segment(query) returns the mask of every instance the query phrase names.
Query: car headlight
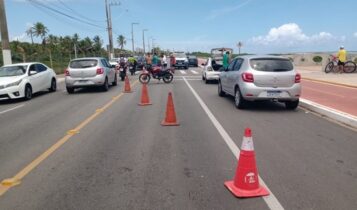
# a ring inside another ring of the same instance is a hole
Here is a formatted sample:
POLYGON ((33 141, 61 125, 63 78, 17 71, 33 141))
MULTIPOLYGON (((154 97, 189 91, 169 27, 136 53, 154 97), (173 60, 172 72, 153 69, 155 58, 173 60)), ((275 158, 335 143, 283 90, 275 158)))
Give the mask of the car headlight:
POLYGON ((22 78, 21 80, 11 83, 8 84, 4 87, 6 88, 14 86, 18 86, 22 81, 22 78))

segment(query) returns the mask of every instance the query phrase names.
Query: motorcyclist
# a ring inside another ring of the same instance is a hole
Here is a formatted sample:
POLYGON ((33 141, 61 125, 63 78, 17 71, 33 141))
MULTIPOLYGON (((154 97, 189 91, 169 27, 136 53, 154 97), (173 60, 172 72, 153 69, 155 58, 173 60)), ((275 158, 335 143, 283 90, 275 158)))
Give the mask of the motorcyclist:
POLYGON ((119 60, 119 64, 120 68, 124 69, 122 70, 124 71, 120 72, 120 76, 122 79, 123 81, 123 79, 126 75, 127 67, 127 63, 125 58, 124 55, 121 54, 119 60))
POLYGON ((137 64, 136 58, 135 57, 132 57, 128 58, 128 61, 131 67, 130 71, 131 73, 131 75, 135 75, 136 68, 137 64))

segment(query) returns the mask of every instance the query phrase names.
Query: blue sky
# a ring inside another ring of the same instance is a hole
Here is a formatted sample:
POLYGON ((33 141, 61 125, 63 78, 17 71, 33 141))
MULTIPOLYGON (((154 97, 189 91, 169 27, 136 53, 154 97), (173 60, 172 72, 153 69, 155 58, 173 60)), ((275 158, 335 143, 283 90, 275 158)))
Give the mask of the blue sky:
MULTIPOLYGON (((273 53, 331 51, 336 51, 340 45, 344 45, 347 50, 357 50, 357 0, 336 1, 328 0, 179 0, 175 1, 163 0, 121 0, 119 6, 112 6, 114 41, 119 34, 125 35, 127 39, 131 39, 131 22, 137 22, 141 23, 134 26, 135 46, 142 46, 142 29, 150 29, 145 33, 146 39, 153 36, 155 45, 165 49, 191 51, 208 51, 215 47, 232 47, 237 52, 236 42, 243 42, 242 52, 255 53, 273 53)), ((82 39, 86 36, 92 37, 98 35, 103 39, 104 43, 108 43, 108 37, 106 29, 104 0, 31 0, 45 4, 67 14, 81 19, 85 16, 87 22, 96 26, 80 23, 49 11, 27 0, 5 0, 10 39, 30 41, 25 34, 26 29, 35 22, 42 22, 48 27, 50 34, 59 35, 72 35, 77 32, 82 39), (62 5, 61 1, 67 6, 62 5)), ((127 40, 126 48, 131 49, 131 41, 127 40)), ((108 0, 108 2, 120 2, 116 0, 108 0)))

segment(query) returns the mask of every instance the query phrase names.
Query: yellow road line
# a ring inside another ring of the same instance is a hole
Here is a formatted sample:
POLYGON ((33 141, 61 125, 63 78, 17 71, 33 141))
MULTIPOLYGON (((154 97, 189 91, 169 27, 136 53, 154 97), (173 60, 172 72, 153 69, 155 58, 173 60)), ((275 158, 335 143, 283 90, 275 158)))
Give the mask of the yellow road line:
MULTIPOLYGON (((92 121, 103 112, 108 108, 116 101, 120 99, 124 94, 125 93, 121 93, 117 96, 113 97, 111 101, 110 101, 101 108, 98 109, 101 111, 96 110, 96 112, 86 119, 73 129, 67 132, 68 133, 48 149, 29 164, 19 172, 13 177, 12 178, 3 180, 1 184, 0 185, 0 197, 4 194, 12 187, 19 184, 24 177, 37 167, 40 163, 46 159, 53 153, 58 149, 65 143, 73 136, 79 133, 79 131, 92 121)), ((132 84, 133 88, 138 82, 138 80, 137 80, 132 84)))

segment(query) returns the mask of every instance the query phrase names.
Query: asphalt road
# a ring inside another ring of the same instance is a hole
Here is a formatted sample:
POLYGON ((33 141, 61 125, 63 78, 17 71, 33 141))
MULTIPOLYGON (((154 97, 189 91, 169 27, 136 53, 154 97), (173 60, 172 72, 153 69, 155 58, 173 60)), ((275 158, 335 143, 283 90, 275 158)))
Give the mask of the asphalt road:
POLYGON ((78 134, 70 135, 67 141, 26 174, 19 185, 8 189, 0 198, 0 209, 166 209, 269 209, 265 198, 236 199, 222 184, 233 178, 237 163, 236 158, 186 83, 192 87, 238 147, 241 145, 244 128, 248 127, 252 128, 258 167, 260 175, 279 202, 286 209, 354 209, 357 205, 357 137, 356 132, 303 110, 287 111, 281 104, 269 103, 251 104, 250 108, 244 111, 235 109, 232 98, 218 98, 216 84, 204 84, 200 79, 200 69, 191 69, 195 71, 176 71, 175 80, 169 85, 152 81, 148 87, 151 101, 153 105, 145 107, 136 106, 140 98, 140 85, 135 81, 137 77, 131 77, 134 93, 122 94, 123 82, 104 93, 94 90, 83 90, 72 95, 67 95, 62 82, 57 93, 40 93, 32 101, 0 102, 0 180, 13 177, 36 158, 57 142, 67 136, 67 132, 81 124, 78 134), (181 125, 177 127, 162 127, 160 123, 164 117, 168 91, 173 93, 177 117, 181 125), (107 104, 104 110, 98 110, 107 104))

